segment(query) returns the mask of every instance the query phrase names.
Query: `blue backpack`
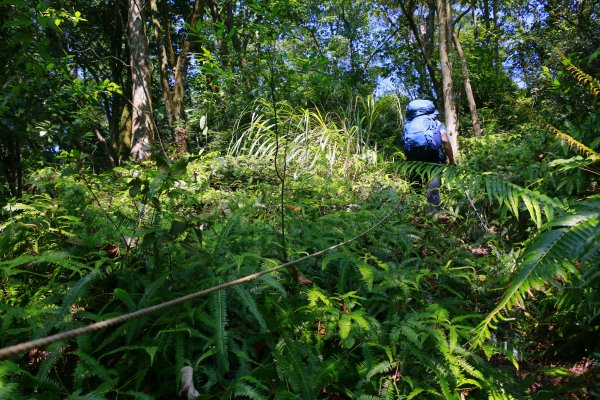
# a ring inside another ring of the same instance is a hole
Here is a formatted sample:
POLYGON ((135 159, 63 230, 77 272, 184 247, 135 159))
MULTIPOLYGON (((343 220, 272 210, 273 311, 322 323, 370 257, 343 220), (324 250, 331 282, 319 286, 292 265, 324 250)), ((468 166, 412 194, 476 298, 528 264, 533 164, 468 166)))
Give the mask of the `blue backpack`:
POLYGON ((445 158, 442 147, 441 134, 441 130, 443 126, 436 118, 438 114, 432 101, 428 100, 413 100, 407 105, 405 121, 402 137, 403 151, 408 155, 412 155, 432 153, 438 153, 440 157, 445 158))

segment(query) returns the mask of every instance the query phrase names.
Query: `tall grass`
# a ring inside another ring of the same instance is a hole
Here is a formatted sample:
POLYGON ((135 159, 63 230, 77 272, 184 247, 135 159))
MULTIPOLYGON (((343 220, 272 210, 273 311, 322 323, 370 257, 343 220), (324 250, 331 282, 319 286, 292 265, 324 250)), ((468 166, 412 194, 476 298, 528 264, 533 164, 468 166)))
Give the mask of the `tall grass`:
POLYGON ((269 159, 275 158, 278 146, 275 127, 277 123, 279 135, 279 157, 285 156, 285 160, 290 167, 301 170, 320 168, 326 168, 330 171, 336 171, 349 178, 363 171, 368 167, 377 163, 377 145, 371 146, 369 140, 374 120, 378 115, 373 97, 365 101, 358 99, 350 108, 353 118, 348 119, 332 113, 322 114, 320 109, 294 108, 285 103, 277 103, 277 122, 274 118, 273 104, 265 101, 257 101, 248 123, 238 124, 231 138, 227 153, 234 156, 245 155, 269 159))

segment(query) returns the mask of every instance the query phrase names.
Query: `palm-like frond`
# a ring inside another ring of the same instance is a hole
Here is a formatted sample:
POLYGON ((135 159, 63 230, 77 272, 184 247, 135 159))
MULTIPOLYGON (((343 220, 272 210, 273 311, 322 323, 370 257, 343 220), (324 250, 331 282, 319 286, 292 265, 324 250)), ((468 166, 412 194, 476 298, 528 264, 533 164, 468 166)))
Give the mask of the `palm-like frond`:
POLYGON ((398 362, 391 362, 386 360, 379 363, 373 366, 368 372, 366 376, 366 380, 370 380, 375 376, 380 374, 384 374, 388 373, 398 367, 398 362))
POLYGON ((475 345, 479 345, 484 340, 490 337, 490 330, 502 317, 501 313, 523 303, 527 294, 533 290, 540 289, 552 283, 561 284, 566 281, 572 276, 577 276, 581 273, 575 264, 575 260, 585 259, 590 260, 590 255, 595 254, 600 244, 592 244, 593 238, 597 238, 600 232, 600 203, 597 198, 583 202, 583 207, 579 207, 580 212, 561 217, 551 223, 548 230, 540 234, 532 240, 523 253, 520 266, 504 295, 497 305, 480 324, 476 329, 475 345), (594 246, 594 251, 590 252, 590 246, 594 246))
POLYGON ((268 398, 259 391, 251 386, 244 383, 238 383, 235 388, 235 396, 240 397, 246 397, 253 400, 265 400, 268 398))

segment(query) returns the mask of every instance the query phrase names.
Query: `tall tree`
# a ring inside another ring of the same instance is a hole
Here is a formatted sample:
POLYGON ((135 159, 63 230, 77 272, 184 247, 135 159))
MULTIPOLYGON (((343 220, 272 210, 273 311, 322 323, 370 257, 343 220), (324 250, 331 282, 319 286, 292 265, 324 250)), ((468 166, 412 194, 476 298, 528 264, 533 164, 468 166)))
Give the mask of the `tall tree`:
POLYGON ((473 128, 473 134, 477 137, 481 136, 482 132, 477 111, 477 108, 471 85, 468 66, 466 58, 458 37, 455 31, 452 32, 452 37, 461 65, 461 70, 463 79, 463 83, 471 116, 471 120, 473 128))
POLYGON ((150 157, 150 148, 157 131, 154 119, 151 95, 151 67, 145 25, 144 12, 147 4, 145 0, 129 0, 128 36, 130 52, 132 84, 132 113, 131 124, 132 140, 130 154, 137 160, 142 160, 150 157))
POLYGON ((458 160, 458 122, 453 92, 452 67, 450 59, 450 51, 451 47, 453 26, 452 22, 451 5, 450 0, 437 0, 437 8, 439 28, 439 46, 440 60, 442 79, 442 91, 444 102, 444 114, 447 131, 455 160, 458 160))
MULTIPOLYGON (((150 0, 150 5, 155 36, 158 47, 160 62, 159 72, 168 126, 175 130, 175 141, 179 154, 188 152, 187 141, 187 128, 183 122, 185 118, 184 97, 186 80, 188 76, 190 54, 198 49, 198 41, 191 37, 187 28, 180 33, 181 43, 176 44, 177 51, 174 47, 173 35, 170 31, 172 25, 168 20, 168 16, 166 12, 161 13, 156 0, 150 0)), ((197 23, 202 21, 205 7, 204 0, 195 0, 191 11, 185 22, 188 26, 196 29, 197 23)))
POLYGON ((400 5, 401 9, 416 40, 430 79, 434 89, 433 96, 436 100, 440 98, 441 88, 434 64, 431 59, 433 54, 433 40, 434 32, 433 32, 436 7, 434 2, 428 2, 428 14, 424 26, 423 33, 415 19, 415 10, 417 5, 413 1, 407 2, 401 0, 400 5))

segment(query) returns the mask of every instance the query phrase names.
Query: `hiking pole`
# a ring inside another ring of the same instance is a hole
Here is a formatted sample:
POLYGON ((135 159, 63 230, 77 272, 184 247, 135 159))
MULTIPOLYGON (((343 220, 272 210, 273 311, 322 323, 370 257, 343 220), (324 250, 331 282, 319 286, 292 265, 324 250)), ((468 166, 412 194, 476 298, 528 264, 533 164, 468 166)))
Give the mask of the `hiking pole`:
POLYGON ((486 232, 489 232, 490 230, 484 221, 481 215, 475 206, 474 202, 470 196, 468 190, 464 188, 464 192, 466 195, 468 200, 476 215, 479 220, 481 225, 486 232))

